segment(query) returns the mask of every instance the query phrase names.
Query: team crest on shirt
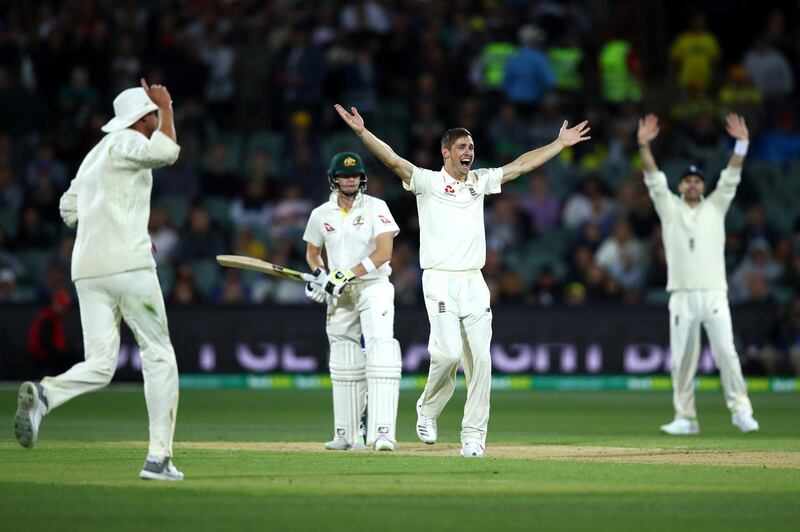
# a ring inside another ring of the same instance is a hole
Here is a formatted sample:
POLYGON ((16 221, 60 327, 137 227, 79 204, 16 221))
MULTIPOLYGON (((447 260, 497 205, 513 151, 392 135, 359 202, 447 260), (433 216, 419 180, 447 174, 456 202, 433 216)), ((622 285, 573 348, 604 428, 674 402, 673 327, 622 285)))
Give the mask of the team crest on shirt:
POLYGON ((478 193, 477 192, 471 184, 468 184, 467 187, 471 196, 474 197, 478 197, 478 193))
POLYGON ((323 222, 324 229, 329 233, 334 232, 336 231, 334 227, 328 223, 326 221, 324 224, 323 222))
POLYGON ((456 195, 455 192, 454 188, 449 184, 447 184, 444 190, 445 195, 454 196, 456 195))
POLYGON ((393 224, 392 223, 392 221, 390 219, 383 215, 378 215, 378 219, 385 225, 393 224))
POLYGON ((364 218, 362 215, 358 215, 354 220, 353 222, 353 226, 355 227, 359 227, 365 224, 364 218))

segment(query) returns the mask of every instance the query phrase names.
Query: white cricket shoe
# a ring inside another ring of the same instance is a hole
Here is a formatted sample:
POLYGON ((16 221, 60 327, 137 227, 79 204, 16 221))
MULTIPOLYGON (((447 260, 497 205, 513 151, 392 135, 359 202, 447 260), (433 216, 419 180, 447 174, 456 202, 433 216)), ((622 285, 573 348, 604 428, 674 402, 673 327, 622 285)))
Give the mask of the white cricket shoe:
POLYGON ((743 433, 757 432, 760 427, 758 422, 753 418, 752 414, 741 411, 733 413, 731 418, 732 424, 738 428, 743 433))
POLYGON ((374 446, 375 451, 390 451, 390 452, 395 450, 395 443, 392 441, 385 435, 380 435, 376 440, 374 446))
POLYGON ((461 455, 462 457, 473 458, 483 458, 485 454, 483 446, 479 443, 475 442, 466 442, 462 444, 461 455))
POLYGON ((416 408, 418 416, 416 426, 416 431, 418 436, 421 441, 427 444, 434 444, 437 439, 437 422, 435 418, 426 417, 420 413, 421 405, 418 401, 416 408))
POLYGON ((351 450, 354 451, 358 451, 365 450, 365 445, 361 441, 357 441, 352 445, 347 442, 344 438, 337 436, 332 440, 326 443, 324 447, 328 450, 343 451, 351 450))
POLYGON ((41 384, 28 381, 23 383, 20 387, 18 394, 18 408, 15 416, 14 425, 14 430, 15 436, 20 445, 26 448, 32 448, 36 442, 38 437, 38 432, 43 416, 48 412, 48 402, 41 384))
POLYGON ((184 480, 184 474, 177 469, 172 462, 171 457, 166 457, 159 460, 148 456, 140 473, 140 478, 147 480, 180 481, 184 480))
POLYGON ((696 419, 692 419, 677 417, 671 423, 663 425, 659 428, 661 432, 671 435, 696 435, 700 433, 700 429, 698 421, 696 419))

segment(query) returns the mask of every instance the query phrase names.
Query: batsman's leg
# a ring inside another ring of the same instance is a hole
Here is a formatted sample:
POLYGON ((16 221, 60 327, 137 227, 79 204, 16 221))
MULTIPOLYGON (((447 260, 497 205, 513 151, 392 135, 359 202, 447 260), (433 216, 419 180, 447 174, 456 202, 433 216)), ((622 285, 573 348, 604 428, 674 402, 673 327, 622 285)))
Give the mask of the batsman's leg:
POLYGON ((354 342, 342 341, 331 342, 330 360, 329 364, 331 375, 333 396, 335 439, 325 447, 335 450, 343 450, 358 447, 359 431, 359 410, 358 383, 365 379, 365 365, 364 354, 360 345, 354 342), (337 446, 337 441, 342 442, 342 447, 337 446))
POLYGON ((140 349, 144 382, 144 390, 149 419, 150 440, 148 454, 161 460, 173 456, 172 447, 179 397, 179 384, 177 364, 173 347, 170 340, 165 306, 155 270, 139 270, 131 272, 127 272, 120 278, 121 306, 122 316, 133 332, 140 349))

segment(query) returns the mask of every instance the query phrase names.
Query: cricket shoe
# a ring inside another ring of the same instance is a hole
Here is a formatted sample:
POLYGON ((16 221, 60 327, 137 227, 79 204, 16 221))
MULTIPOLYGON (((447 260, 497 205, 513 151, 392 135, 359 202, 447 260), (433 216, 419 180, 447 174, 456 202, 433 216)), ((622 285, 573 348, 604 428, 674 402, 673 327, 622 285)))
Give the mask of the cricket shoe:
POLYGON ((741 411, 733 413, 731 418, 732 424, 738 428, 743 433, 757 432, 760 427, 758 422, 753 418, 752 414, 741 411))
POLYGON ((48 401, 44 394, 44 390, 41 384, 28 381, 23 383, 20 387, 18 394, 18 408, 15 416, 14 427, 15 436, 20 445, 26 448, 32 448, 37 441, 39 428, 42 419, 48 410, 48 401))
POLYGON ((696 435, 700 433, 700 429, 698 421, 695 419, 691 419, 679 417, 674 419, 671 423, 663 425, 659 428, 661 432, 671 435, 696 435))
POLYGON ((361 441, 357 441, 353 444, 348 443, 345 439, 337 436, 332 440, 326 443, 325 447, 327 450, 344 451, 350 450, 354 451, 358 451, 365 450, 365 445, 361 441))
POLYGON ((416 406, 416 410, 418 415, 416 426, 416 431, 418 436, 421 441, 427 444, 434 444, 437 439, 437 422, 435 418, 427 417, 421 414, 421 405, 419 401, 416 406))
POLYGON ((148 456, 140 473, 140 478, 148 480, 179 481, 184 480, 184 475, 173 465, 171 457, 166 457, 160 460, 148 456))
POLYGON ((376 440, 374 446, 375 451, 390 451, 390 452, 395 450, 395 443, 389 439, 389 437, 384 435, 380 435, 376 440))
POLYGON ((462 446, 461 452, 461 456, 469 458, 483 458, 485 454, 483 446, 479 443, 475 442, 465 442, 462 446))

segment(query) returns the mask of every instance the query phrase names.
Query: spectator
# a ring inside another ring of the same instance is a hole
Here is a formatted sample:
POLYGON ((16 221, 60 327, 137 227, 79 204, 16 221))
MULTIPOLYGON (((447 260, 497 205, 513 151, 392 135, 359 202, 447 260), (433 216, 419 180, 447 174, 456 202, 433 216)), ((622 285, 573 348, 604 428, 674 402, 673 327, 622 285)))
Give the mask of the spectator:
POLYGON ((559 199, 550 192, 548 178, 542 171, 537 171, 528 179, 529 194, 521 198, 519 203, 519 207, 533 222, 533 232, 540 234, 549 231, 557 227, 559 222, 561 207, 559 199))
POLYGON ((566 226, 572 228, 578 228, 588 222, 594 223, 603 231, 609 224, 615 209, 614 203, 604 195, 600 182, 596 177, 592 176, 583 181, 580 191, 573 194, 567 199, 564 210, 563 219, 566 226))
POLYGON ((715 35, 707 30, 705 16, 699 12, 692 17, 689 30, 677 36, 670 47, 670 55, 672 62, 677 67, 677 81, 679 86, 685 88, 694 86, 703 91, 709 90, 713 82, 715 68, 721 56, 721 51, 719 43, 715 35))
POLYGON ((153 246, 154 257, 158 266, 170 264, 174 261, 180 238, 178 233, 171 225, 171 219, 170 212, 166 209, 162 207, 155 207, 151 209, 148 230, 153 246))
POLYGON ((755 87, 759 90, 765 99, 777 101, 789 96, 794 90, 794 77, 788 61, 785 56, 779 49, 772 47, 767 39, 766 35, 762 34, 757 37, 753 46, 746 52, 743 63, 746 70, 755 87))
POLYGON ((80 352, 70 341, 65 332, 62 314, 71 307, 71 297, 66 290, 58 290, 53 295, 52 300, 49 305, 38 312, 28 332, 28 348, 30 356, 34 359, 40 376, 55 375, 64 372, 80 359, 80 352))
POLYGON ((771 245, 764 239, 759 238, 751 241, 747 248, 747 255, 731 277, 731 300, 738 303, 743 302, 756 302, 767 299, 768 283, 772 283, 779 279, 783 273, 782 267, 771 258, 771 245))
POLYGON ((224 253, 226 249, 222 234, 214 226, 209 213, 202 205, 196 204, 191 207, 189 215, 188 230, 181 238, 178 248, 177 257, 182 262, 187 262, 205 259, 213 259, 216 255, 224 253))
POLYGON ((230 205, 230 218, 235 228, 240 229, 246 227, 254 228, 265 231, 269 228, 272 215, 273 207, 267 200, 267 183, 262 179, 251 179, 245 186, 243 196, 233 200, 230 205))
POLYGON ((640 291, 644 286, 647 263, 647 257, 645 245, 633 235, 629 223, 625 220, 619 220, 615 225, 613 234, 602 243, 595 256, 595 261, 625 291, 634 292, 640 291))
POLYGON ((540 51, 539 47, 544 39, 543 33, 537 26, 527 25, 519 29, 518 36, 520 46, 514 54, 510 56, 505 67, 502 86, 507 100, 517 107, 520 115, 524 118, 530 117, 541 99, 555 84, 555 77, 546 55, 540 51))

